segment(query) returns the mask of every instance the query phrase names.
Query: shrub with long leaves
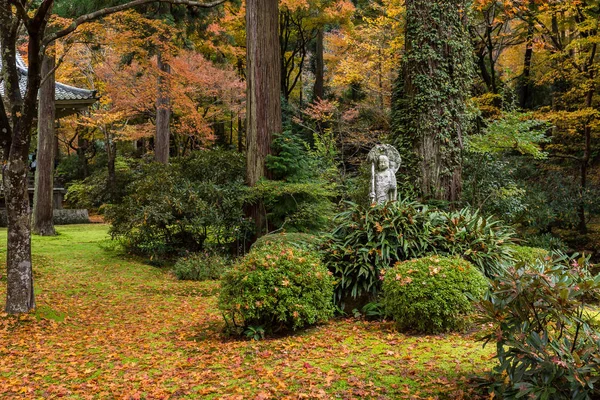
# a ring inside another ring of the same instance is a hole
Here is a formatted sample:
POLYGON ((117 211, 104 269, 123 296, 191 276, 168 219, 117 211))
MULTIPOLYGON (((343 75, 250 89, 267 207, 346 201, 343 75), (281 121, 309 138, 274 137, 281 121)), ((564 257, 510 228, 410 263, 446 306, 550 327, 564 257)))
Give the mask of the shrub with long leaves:
POLYGON ((511 247, 506 245, 511 242, 515 232, 500 221, 490 216, 484 217, 478 211, 467 208, 459 210, 447 212, 443 211, 431 212, 429 216, 429 221, 431 228, 433 245, 438 253, 443 254, 461 256, 475 265, 482 272, 489 277, 502 273, 502 263, 511 258, 511 247))
POLYGON ((469 209, 453 212, 447 212, 415 202, 402 199, 388 204, 365 207, 352 203, 348 203, 348 209, 335 217, 334 222, 338 224, 324 245, 324 261, 336 278, 336 301, 343 306, 346 301, 352 299, 365 301, 376 296, 381 286, 380 271, 392 266, 397 262, 435 254, 460 256, 471 262, 489 277, 500 272, 505 261, 510 260, 510 249, 506 245, 511 243, 512 230, 492 218, 486 218, 469 209))
POLYGON ((491 341, 496 343, 498 366, 493 370, 490 391, 497 397, 507 399, 525 398, 540 399, 582 399, 598 398, 600 389, 597 385, 600 375, 600 335, 592 322, 594 316, 589 310, 587 301, 600 293, 600 276, 594 277, 587 271, 587 258, 570 258, 562 255, 550 260, 508 269, 506 273, 494 280, 488 292, 478 306, 482 316, 481 322, 490 328, 483 340, 487 343, 491 341))

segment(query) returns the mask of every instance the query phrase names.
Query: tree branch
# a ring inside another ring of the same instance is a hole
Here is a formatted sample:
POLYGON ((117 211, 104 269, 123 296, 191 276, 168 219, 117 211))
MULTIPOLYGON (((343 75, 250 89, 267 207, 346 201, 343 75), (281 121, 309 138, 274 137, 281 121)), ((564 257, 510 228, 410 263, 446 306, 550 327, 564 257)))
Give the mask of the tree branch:
POLYGON ((77 18, 67 27, 46 37, 43 42, 46 45, 73 32, 81 25, 112 14, 138 6, 157 2, 203 8, 210 8, 215 7, 225 2, 227 0, 216 0, 207 3, 190 0, 134 0, 124 4, 107 8, 83 15, 77 18))
POLYGON ((16 0, 8 0, 10 4, 14 6, 16 10, 20 20, 22 20, 26 27, 29 28, 29 24, 31 20, 28 15, 27 11, 21 2, 20 2, 16 0))

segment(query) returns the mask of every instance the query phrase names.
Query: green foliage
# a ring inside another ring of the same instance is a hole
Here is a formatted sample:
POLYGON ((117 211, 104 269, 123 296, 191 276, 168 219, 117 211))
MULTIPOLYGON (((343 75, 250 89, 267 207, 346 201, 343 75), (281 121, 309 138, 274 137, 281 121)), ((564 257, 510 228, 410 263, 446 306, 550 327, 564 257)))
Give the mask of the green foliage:
POLYGON ((244 331, 244 335, 248 338, 257 341, 265 338, 265 331, 263 327, 261 326, 250 326, 244 331))
POLYGON ((275 332, 285 329, 296 329, 327 320, 333 316, 332 296, 333 292, 333 279, 320 260, 317 253, 282 244, 274 244, 253 249, 244 259, 225 274, 222 280, 222 288, 219 300, 219 307, 223 312, 227 325, 231 324, 230 328, 242 332, 250 326, 261 326, 267 331, 275 332))
POLYGON ((267 166, 277 180, 262 180, 252 188, 250 202, 260 201, 265 207, 266 218, 271 230, 284 229, 288 231, 307 232, 323 230, 333 218, 334 206, 332 199, 337 195, 335 185, 323 178, 322 174, 323 170, 318 161, 309 150, 309 146, 298 136, 288 131, 276 137, 272 146, 275 154, 267 157, 267 166))
POLYGON ((269 169, 272 173, 274 179, 281 180, 285 180, 289 182, 301 182, 315 177, 316 160, 309 155, 309 145, 290 131, 286 130, 273 139, 271 146, 275 154, 268 155, 266 161, 269 169))
POLYGON ((544 249, 550 251, 556 251, 567 252, 567 245, 559 238, 549 233, 544 233, 546 234, 528 235, 524 236, 524 240, 526 244, 530 246, 544 249))
POLYGON ((514 245, 510 247, 512 253, 512 257, 516 265, 533 265, 538 263, 543 262, 550 257, 550 253, 547 249, 522 246, 514 245))
POLYGON ((487 275, 491 276, 501 271, 503 263, 510 258, 509 244, 513 234, 512 230, 490 217, 486 218, 468 209, 457 211, 443 211, 411 201, 400 200, 382 205, 365 207, 350 203, 348 209, 334 218, 337 226, 330 237, 324 245, 324 260, 336 278, 336 301, 343 303, 349 299, 368 297, 374 298, 378 292, 380 284, 380 271, 389 268, 398 262, 433 254, 461 256, 474 264, 487 275))
POLYGON ((99 209, 102 205, 112 203, 120 203, 127 192, 127 187, 131 181, 135 181, 139 172, 139 167, 137 162, 131 159, 119 157, 115 160, 115 184, 113 193, 109 190, 108 173, 106 168, 97 169, 88 177, 82 180, 74 181, 70 183, 65 199, 73 208, 92 209, 99 209))
POLYGON ((496 343, 498 364, 493 373, 493 382, 490 389, 498 398, 513 399, 525 397, 535 399, 584 399, 595 398, 600 395, 600 390, 596 384, 600 375, 600 333, 594 329, 590 315, 587 311, 587 299, 600 294, 600 276, 592 277, 588 271, 586 258, 560 256, 551 263, 531 264, 508 269, 507 273, 495 280, 479 306, 483 323, 490 327, 489 332, 482 340, 496 343))
POLYGON ((515 223, 519 221, 527 211, 529 206, 527 202, 527 190, 529 186, 515 176, 515 171, 521 163, 521 157, 506 156, 501 154, 466 152, 463 167, 463 183, 462 202, 480 210, 485 213, 495 215, 508 222, 515 223))
POLYGON ((318 250, 324 240, 322 236, 304 233, 280 233, 276 234, 271 234, 260 237, 252 246, 252 250, 255 250, 259 248, 268 247, 277 244, 281 244, 290 247, 296 247, 301 249, 314 251, 318 250))
POLYGON ((432 334, 458 330, 465 327, 473 310, 471 298, 481 298, 487 286, 486 280, 478 270, 468 262, 458 257, 451 258, 432 256, 398 263, 390 269, 381 271, 383 275, 383 288, 382 302, 387 314, 393 318, 399 330, 413 330, 420 333, 432 334))
POLYGON ((173 272, 179 280, 190 280, 195 281, 216 280, 221 278, 221 277, 230 266, 230 262, 221 255, 209 252, 202 252, 200 253, 194 253, 180 258, 173 267, 173 272))
POLYGON ((333 217, 334 207, 332 200, 336 194, 333 185, 320 181, 315 181, 295 183, 267 180, 263 179, 256 184, 251 193, 250 202, 261 200, 265 207, 267 219, 270 227, 275 230, 284 228, 288 231, 308 232, 323 230, 329 223, 333 217))
POLYGON ((538 159, 545 159, 548 155, 539 147, 540 143, 546 143, 549 141, 545 135, 550 126, 549 122, 534 119, 531 113, 523 113, 511 112, 504 115, 503 118, 493 121, 487 126, 483 135, 475 135, 470 137, 468 142, 470 151, 483 154, 488 153, 499 153, 515 151, 523 155, 528 155, 538 159))
POLYGON ((349 202, 349 209, 337 215, 334 220, 337 226, 324 246, 324 261, 336 278, 336 301, 343 304, 350 298, 356 299, 365 296, 376 297, 380 283, 379 278, 381 270, 388 268, 396 262, 418 257, 433 250, 430 241, 430 233, 427 218, 428 208, 418 203, 403 200, 373 207, 363 207, 349 202))
POLYGON ((111 222, 111 236, 121 239, 126 248, 132 252, 151 256, 172 254, 184 251, 202 251, 207 240, 216 245, 230 244, 243 238, 247 228, 244 224, 242 207, 245 197, 245 187, 243 183, 244 169, 244 162, 241 156, 233 152, 212 151, 197 153, 190 157, 175 160, 168 166, 153 164, 145 166, 143 175, 128 187, 128 194, 120 204, 107 207, 106 214, 107 220, 111 222))
POLYGON ((431 239, 433 246, 438 254, 453 255, 461 256, 472 263, 487 276, 491 277, 502 272, 502 264, 511 257, 509 245, 515 233, 512 229, 493 217, 484 217, 480 213, 469 208, 456 211, 438 211, 432 210, 429 214, 429 222, 432 235, 431 239))

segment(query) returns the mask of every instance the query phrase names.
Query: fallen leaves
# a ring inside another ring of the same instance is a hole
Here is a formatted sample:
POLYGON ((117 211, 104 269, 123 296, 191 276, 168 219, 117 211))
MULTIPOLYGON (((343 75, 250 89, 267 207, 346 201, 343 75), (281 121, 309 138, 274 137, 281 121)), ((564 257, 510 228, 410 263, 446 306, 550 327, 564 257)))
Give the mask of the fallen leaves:
MULTIPOLYGON (((411 337, 397 334, 390 323, 372 323, 350 319, 340 320, 288 336, 257 342, 222 338, 223 322, 215 304, 219 283, 177 282, 168 274, 105 249, 106 227, 97 225, 80 232, 77 227, 63 227, 58 239, 34 238, 35 269, 39 274, 36 285, 39 308, 37 313, 16 318, 0 314, 0 398, 92 398, 157 399, 180 398, 268 399, 392 398, 423 399, 430 397, 473 398, 464 383, 464 375, 490 368, 489 352, 473 345, 472 339, 459 335, 411 337)), ((6 294, 1 287, 0 297, 6 294)))

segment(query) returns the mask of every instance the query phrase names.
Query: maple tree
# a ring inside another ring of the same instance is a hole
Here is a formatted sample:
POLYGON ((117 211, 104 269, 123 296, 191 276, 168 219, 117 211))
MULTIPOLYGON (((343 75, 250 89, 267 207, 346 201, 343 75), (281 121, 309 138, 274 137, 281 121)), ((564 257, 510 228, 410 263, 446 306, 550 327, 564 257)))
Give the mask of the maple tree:
MULTIPOLYGON (((37 6, 20 0, 11 0, 0 3, 0 39, 3 67, 2 71, 6 94, 0 100, 0 145, 6 165, 3 170, 4 189, 6 200, 9 235, 7 258, 8 284, 6 311, 12 313, 23 313, 35 308, 31 254, 31 225, 29 215, 29 202, 27 186, 27 159, 34 120, 37 114, 37 96, 42 81, 41 72, 42 57, 48 44, 73 32, 81 25, 104 16, 136 6, 154 2, 149 0, 134 0, 125 4, 103 9, 77 17, 66 27, 51 33, 47 32, 48 22, 52 14, 53 0, 46 0, 37 6), (20 26, 26 27, 28 46, 28 69, 25 94, 21 93, 17 68, 16 46, 20 26)), ((186 0, 168 0, 172 3, 200 7, 213 7, 223 2, 222 0, 211 3, 204 3, 186 0)))

